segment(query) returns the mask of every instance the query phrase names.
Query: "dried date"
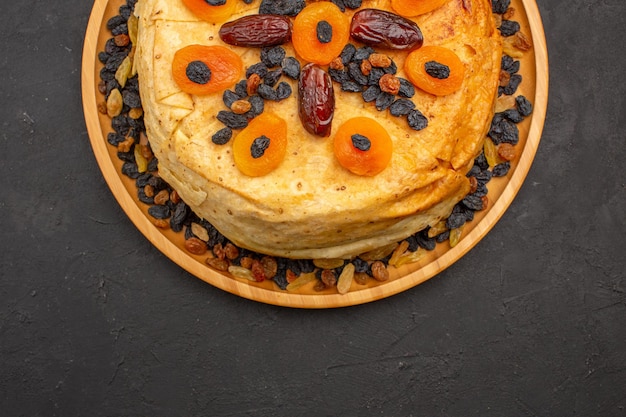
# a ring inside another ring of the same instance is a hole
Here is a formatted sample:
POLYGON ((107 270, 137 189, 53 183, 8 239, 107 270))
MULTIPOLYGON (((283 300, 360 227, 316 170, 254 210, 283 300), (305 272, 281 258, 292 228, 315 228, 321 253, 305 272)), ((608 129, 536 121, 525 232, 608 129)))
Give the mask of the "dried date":
POLYGON ((351 37, 367 45, 400 50, 413 49, 421 47, 423 42, 423 36, 419 27, 416 23, 403 17, 393 13, 381 10, 373 9, 364 9, 354 14, 352 20, 350 30, 351 37))
POLYGON ((307 64, 302 70, 298 85, 299 103, 299 115, 302 123, 306 130, 311 133, 323 137, 330 135, 332 122, 334 115, 335 101, 332 80, 326 71, 320 67, 314 64, 307 64))
POLYGON ((251 47, 267 47, 279 45, 287 43, 291 38, 292 24, 289 18, 285 16, 257 14, 242 17, 233 21, 223 24, 219 31, 219 35, 223 42, 231 45, 251 47))

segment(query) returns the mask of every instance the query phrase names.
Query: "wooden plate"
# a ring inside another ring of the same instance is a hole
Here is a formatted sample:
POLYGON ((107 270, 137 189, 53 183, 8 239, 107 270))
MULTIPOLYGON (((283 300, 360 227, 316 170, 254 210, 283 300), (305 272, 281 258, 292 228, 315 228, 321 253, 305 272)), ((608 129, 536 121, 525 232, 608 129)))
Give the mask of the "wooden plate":
POLYGON ((232 277, 209 268, 202 257, 193 256, 184 250, 183 234, 160 230, 153 225, 147 212, 147 206, 137 201, 135 183, 121 174, 121 162, 117 157, 115 149, 107 143, 106 138, 111 129, 109 117, 98 113, 97 104, 104 99, 97 89, 101 64, 97 58, 98 53, 104 49, 104 44, 111 36, 106 27, 107 20, 117 13, 124 0, 95 0, 85 36, 82 66, 82 93, 85 118, 93 150, 102 173, 118 202, 128 216, 145 237, 169 258, 193 275, 221 289, 248 299, 276 305, 301 308, 328 308, 348 306, 374 301, 399 293, 415 286, 438 274, 463 256, 483 238, 505 212, 519 190, 532 164, 540 139, 546 114, 548 90, 548 58, 544 32, 538 8, 534 0, 513 0, 512 5, 516 10, 514 20, 519 22, 524 33, 532 35, 533 48, 520 59, 523 82, 518 91, 529 99, 534 105, 533 114, 518 125, 521 139, 517 145, 519 156, 506 177, 492 179, 489 184, 490 208, 481 212, 477 212, 474 220, 465 225, 464 236, 458 244, 451 249, 448 243, 440 244, 421 261, 395 270, 391 268, 391 280, 381 283, 373 281, 364 287, 354 284, 350 292, 342 296, 333 289, 326 292, 316 292, 310 287, 304 287, 296 294, 279 289, 273 282, 255 283, 232 277))

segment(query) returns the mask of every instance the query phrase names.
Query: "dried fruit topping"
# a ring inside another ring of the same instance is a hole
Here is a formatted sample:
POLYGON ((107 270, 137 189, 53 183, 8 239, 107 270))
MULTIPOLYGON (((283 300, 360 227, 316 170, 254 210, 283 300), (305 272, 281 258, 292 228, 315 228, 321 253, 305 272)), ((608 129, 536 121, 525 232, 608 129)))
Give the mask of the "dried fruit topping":
POLYGON ((349 19, 337 6, 329 2, 319 2, 310 4, 302 10, 294 20, 292 37, 293 45, 298 55, 306 61, 322 65, 328 64, 340 54, 349 39, 349 19))
POLYGON ((270 14, 290 16, 295 16, 299 14, 305 7, 305 0, 262 0, 259 9, 259 13, 264 14, 270 14))
POLYGON ((264 113, 251 121, 248 126, 239 133, 233 140, 233 155, 236 166, 243 174, 254 177, 265 175, 277 168, 284 158, 286 154, 287 140, 287 125, 285 120, 271 113, 264 113))
POLYGON ((289 42, 291 38, 292 26, 290 19, 286 16, 257 14, 246 16, 240 18, 226 23, 222 25, 219 31, 219 35, 222 41, 230 45, 250 47, 266 47, 278 45, 289 42))
POLYGON ((402 16, 409 17, 416 16, 430 12, 444 5, 449 0, 391 0, 391 8, 402 16))
POLYGON ((237 82, 241 77, 243 70, 243 65, 239 56, 227 48, 222 46, 189 45, 177 51, 173 59, 172 65, 173 77, 180 89, 187 93, 197 95, 204 95, 224 90, 237 82))
POLYGON ((431 94, 442 96, 453 93, 459 89, 463 82, 465 71, 464 64, 456 54, 451 50, 447 48, 439 46, 425 46, 410 53, 405 60, 404 68, 410 81, 419 88, 431 94))
POLYGON ((365 117, 356 117, 347 121, 338 129, 333 142, 335 156, 342 166, 357 175, 369 176, 373 176, 379 173, 386 168, 391 159, 393 145, 390 137, 385 128, 373 119, 365 117))
POLYGON ((395 49, 400 50, 407 50, 421 47, 423 43, 423 36, 420 29, 416 23, 396 14, 386 11, 375 9, 363 9, 353 15, 350 30, 350 34, 355 40, 374 47, 395 49))
POLYGON ((327 72, 317 65, 310 63, 302 69, 298 85, 299 101, 299 115, 302 123, 306 130, 313 134, 324 137, 330 135, 331 128, 334 115, 335 101, 332 81, 327 72))
POLYGON ((234 13, 238 0, 225 0, 220 1, 212 0, 182 0, 185 5, 189 9, 200 19, 213 23, 221 23, 230 17, 234 13))

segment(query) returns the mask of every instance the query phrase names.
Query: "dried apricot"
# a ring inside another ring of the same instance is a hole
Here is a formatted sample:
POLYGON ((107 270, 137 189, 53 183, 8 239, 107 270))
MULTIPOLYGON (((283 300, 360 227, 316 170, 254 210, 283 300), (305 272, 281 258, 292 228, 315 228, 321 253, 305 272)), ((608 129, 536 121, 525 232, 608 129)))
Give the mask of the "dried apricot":
POLYGON ((349 40, 350 32, 350 22, 347 16, 334 4, 330 2, 316 2, 308 5, 298 14, 293 23, 292 43, 297 53, 303 60, 322 65, 326 65, 339 55, 349 40))
POLYGON ((416 16, 430 12, 440 7, 449 0, 391 0, 391 8, 397 13, 402 16, 409 17, 416 16))
POLYGON ((197 95, 204 95, 221 91, 235 84, 241 77, 243 70, 243 64, 239 56, 227 48, 222 46, 189 45, 177 51, 173 59, 172 68, 174 79, 181 90, 187 93, 197 95))
POLYGON ((235 138, 233 142, 233 154, 235 163, 238 169, 244 174, 253 177, 262 176, 267 174, 277 168, 284 158, 286 154, 287 136, 287 124, 285 120, 271 113, 263 113, 252 120, 247 127, 240 132, 235 138))
POLYGON ((219 1, 212 5, 211 1, 203 0, 182 0, 185 6, 189 9, 199 18, 211 23, 219 23, 224 21, 232 16, 235 10, 238 0, 225 0, 224 4, 219 5, 219 1))
POLYGON ((453 93, 459 89, 462 85, 465 73, 465 68, 463 63, 459 57, 450 49, 440 46, 434 46, 425 46, 410 53, 405 60, 404 68, 408 78, 417 87, 433 95, 442 96, 453 93))
POLYGON ((373 176, 384 170, 391 160, 393 144, 390 136, 384 127, 373 119, 365 117, 355 117, 342 124, 337 131, 334 138, 334 152, 337 159, 342 166, 355 174, 365 176, 373 176))

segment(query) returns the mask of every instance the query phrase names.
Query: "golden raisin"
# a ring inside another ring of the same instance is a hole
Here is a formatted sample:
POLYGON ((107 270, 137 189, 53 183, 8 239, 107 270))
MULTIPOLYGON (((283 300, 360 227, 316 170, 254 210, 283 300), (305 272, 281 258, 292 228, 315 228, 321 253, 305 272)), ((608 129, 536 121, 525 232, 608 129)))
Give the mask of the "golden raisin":
POLYGON ((381 282, 386 281, 389 279, 389 273, 384 263, 380 261, 375 261, 371 266, 372 275, 374 279, 381 282))
POLYGON ((207 252, 207 244, 203 241, 196 237, 192 237, 185 240, 185 247, 187 251, 195 255, 201 255, 207 252))

